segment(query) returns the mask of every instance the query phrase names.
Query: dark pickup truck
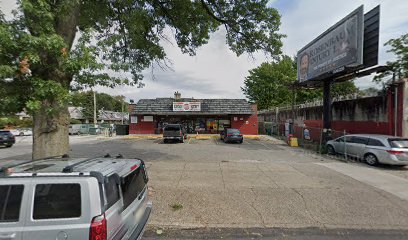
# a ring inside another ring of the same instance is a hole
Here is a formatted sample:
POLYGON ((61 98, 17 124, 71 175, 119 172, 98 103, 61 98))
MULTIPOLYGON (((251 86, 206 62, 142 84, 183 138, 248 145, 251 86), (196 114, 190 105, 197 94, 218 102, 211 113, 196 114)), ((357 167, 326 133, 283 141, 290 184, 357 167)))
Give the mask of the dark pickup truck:
POLYGON ((13 134, 10 131, 6 130, 0 130, 0 145, 5 145, 7 147, 11 147, 15 142, 15 138, 13 134))
POLYGON ((186 133, 182 125, 180 124, 169 124, 165 126, 163 130, 163 135, 164 143, 166 143, 170 141, 175 140, 183 143, 184 141, 187 137, 186 133))

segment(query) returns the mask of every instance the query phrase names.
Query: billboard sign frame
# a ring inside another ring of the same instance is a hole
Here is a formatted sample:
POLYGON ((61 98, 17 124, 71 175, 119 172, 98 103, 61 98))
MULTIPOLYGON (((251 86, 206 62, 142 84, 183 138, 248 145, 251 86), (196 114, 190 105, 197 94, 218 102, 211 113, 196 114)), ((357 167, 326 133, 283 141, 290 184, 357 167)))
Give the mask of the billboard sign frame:
POLYGON ((201 111, 201 102, 173 102, 173 112, 197 112, 201 111))
POLYGON ((322 80, 338 74, 347 70, 347 68, 353 68, 361 66, 363 63, 363 51, 364 17, 364 6, 362 5, 356 9, 339 21, 300 50, 297 52, 297 64, 298 82, 301 83, 316 80, 322 80))

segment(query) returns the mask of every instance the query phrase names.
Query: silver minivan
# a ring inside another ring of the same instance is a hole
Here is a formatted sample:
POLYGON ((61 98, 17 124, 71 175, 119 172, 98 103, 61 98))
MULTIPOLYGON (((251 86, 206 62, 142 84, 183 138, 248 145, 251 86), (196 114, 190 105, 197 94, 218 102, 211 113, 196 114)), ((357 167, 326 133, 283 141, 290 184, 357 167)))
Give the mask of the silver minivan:
POLYGON ((364 134, 354 134, 352 135, 346 135, 333 140, 328 141, 326 145, 329 154, 342 154, 364 160, 368 165, 375 165, 379 163, 386 164, 403 166, 408 165, 408 139, 404 138, 390 136, 386 135, 364 134))
POLYGON ((56 158, 34 161, 1 169, 0 174, 0 240, 7 240, 96 240, 117 240, 140 239, 151 212, 152 206, 148 199, 147 175, 144 162, 138 159, 130 159, 112 158, 108 156, 89 159, 83 159, 56 158))

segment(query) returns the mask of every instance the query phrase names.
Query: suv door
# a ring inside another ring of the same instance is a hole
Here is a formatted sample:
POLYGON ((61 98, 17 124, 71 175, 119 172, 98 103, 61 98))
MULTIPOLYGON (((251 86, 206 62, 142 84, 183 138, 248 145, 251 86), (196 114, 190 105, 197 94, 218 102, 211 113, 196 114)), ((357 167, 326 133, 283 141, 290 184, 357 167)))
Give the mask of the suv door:
POLYGON ((114 174, 109 176, 105 177, 105 181, 104 185, 105 205, 106 210, 105 212, 105 216, 107 223, 107 235, 108 233, 107 239, 112 240, 117 240, 122 239, 126 232, 126 227, 122 221, 121 212, 123 208, 123 202, 121 201, 119 189, 120 180, 118 174, 114 174))
POLYGON ((0 239, 5 240, 22 240, 23 238, 25 219, 28 204, 21 204, 28 202, 28 195, 31 179, 1 179, 0 188, 0 239))
POLYGON ((27 202, 30 207, 26 215, 26 221, 23 238, 25 240, 85 239, 89 239, 90 227, 93 217, 100 214, 101 210, 101 206, 99 194, 98 182, 95 178, 73 177, 37 177, 32 182, 32 186, 29 190, 29 197, 27 202))
POLYGON ((131 235, 141 222, 146 209, 148 201, 147 192, 148 191, 147 186, 148 178, 146 173, 144 164, 141 164, 140 166, 125 176, 121 177, 121 187, 123 199, 124 206, 122 214, 123 221, 124 221, 129 231, 127 233, 125 239, 129 238, 131 235))

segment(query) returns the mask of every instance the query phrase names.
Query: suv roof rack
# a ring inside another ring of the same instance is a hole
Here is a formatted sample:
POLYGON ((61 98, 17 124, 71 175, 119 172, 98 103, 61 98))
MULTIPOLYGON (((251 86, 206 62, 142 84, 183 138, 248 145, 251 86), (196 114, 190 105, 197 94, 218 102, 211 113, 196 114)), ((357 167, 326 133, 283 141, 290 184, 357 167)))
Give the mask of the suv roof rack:
POLYGON ((13 168, 27 164, 34 163, 39 161, 48 160, 59 158, 63 159, 68 158, 69 158, 69 155, 67 154, 62 154, 64 155, 49 156, 51 157, 40 158, 28 161, 23 162, 9 166, 0 167, 0 174, 1 172, 5 172, 9 169, 13 168))
POLYGON ((69 173, 73 172, 74 167, 79 166, 81 164, 91 161, 93 161, 100 158, 109 158, 110 156, 110 154, 106 154, 106 155, 99 156, 85 159, 81 161, 75 163, 71 165, 65 166, 62 171, 64 173, 69 173))

